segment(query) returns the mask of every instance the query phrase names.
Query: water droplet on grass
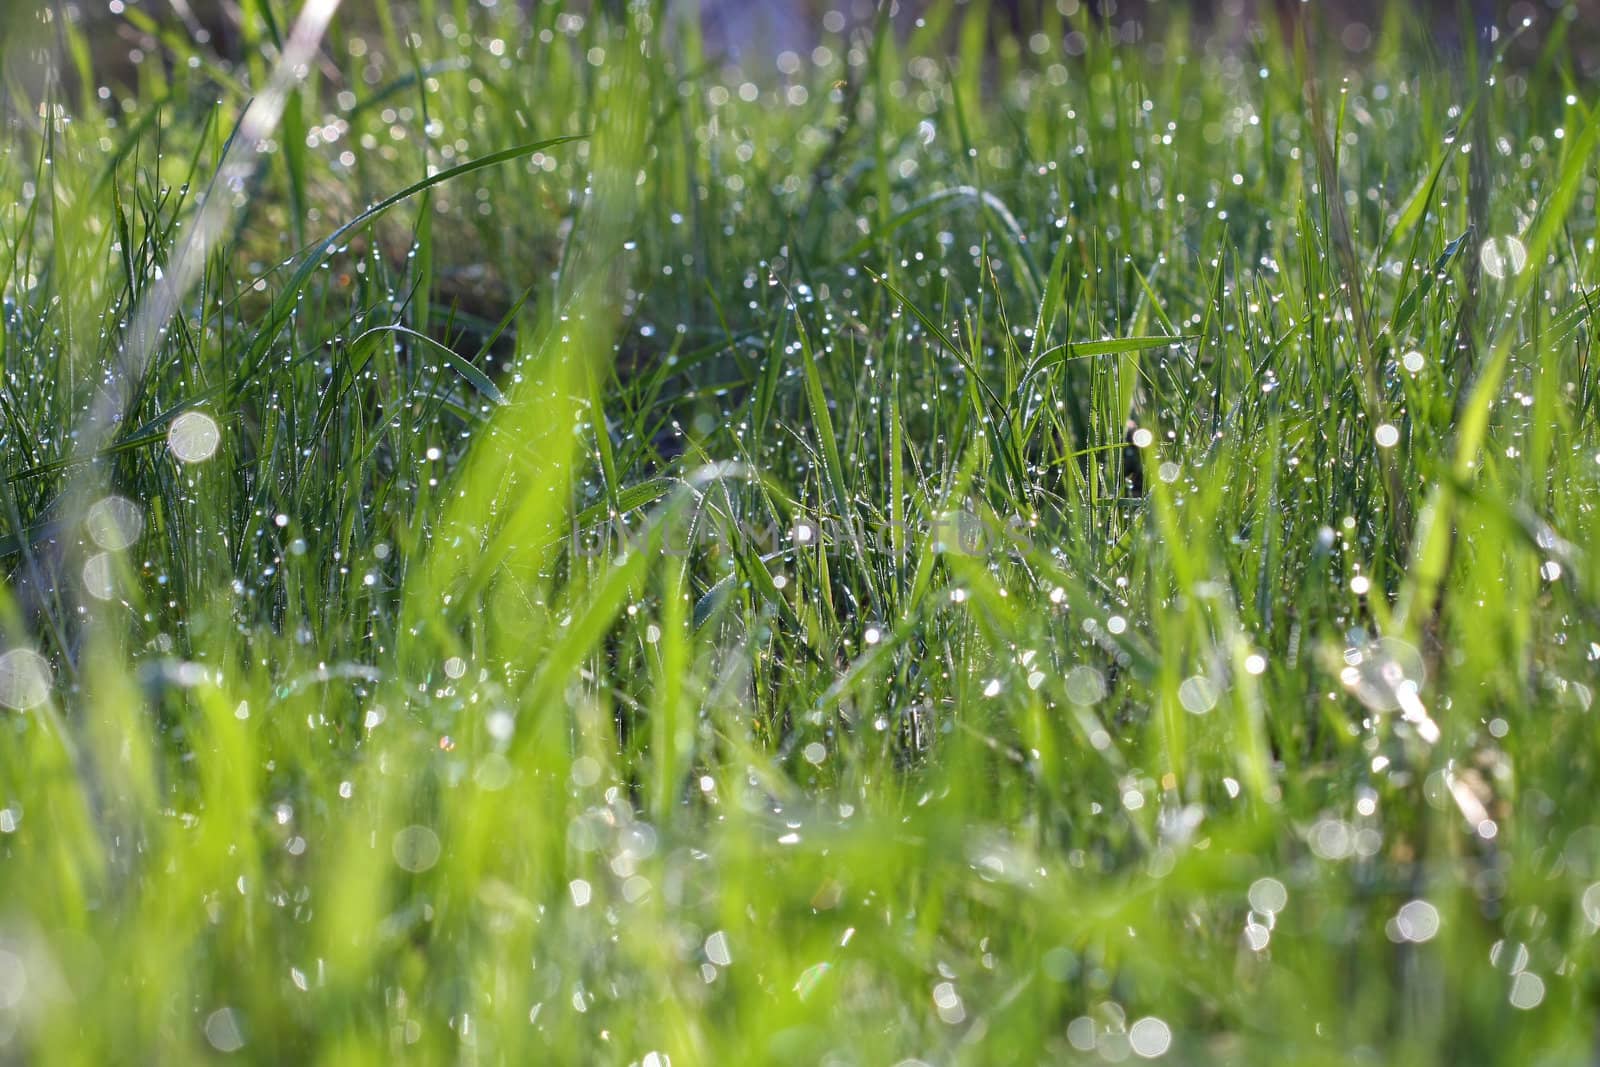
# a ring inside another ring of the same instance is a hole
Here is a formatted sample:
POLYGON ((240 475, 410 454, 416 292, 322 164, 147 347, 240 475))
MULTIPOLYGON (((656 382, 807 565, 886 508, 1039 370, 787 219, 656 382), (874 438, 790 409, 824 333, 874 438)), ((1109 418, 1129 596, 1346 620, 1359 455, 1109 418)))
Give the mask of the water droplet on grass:
POLYGON ((1522 1010, 1530 1010, 1542 1003, 1545 995, 1545 984, 1540 976, 1532 972, 1525 971, 1516 975, 1513 979, 1508 999, 1513 1006, 1522 1010))
POLYGON ((225 1053, 233 1053, 244 1047, 245 1042, 234 1012, 231 1008, 224 1007, 215 1011, 208 1016, 204 1025, 205 1036, 209 1044, 218 1051, 225 1053))
POLYGON ((441 853, 441 843, 436 833, 424 825, 411 825, 397 832, 393 840, 392 849, 395 861, 401 868, 413 873, 420 873, 432 868, 437 862, 441 853))
POLYGON ((29 648, 17 648, 0 655, 0 704, 17 711, 26 711, 42 704, 49 698, 52 682, 52 672, 48 661, 41 655, 29 648))
POLYGON ((215 453, 220 443, 220 431, 215 420, 203 413, 196 411, 188 411, 177 416, 170 425, 167 437, 169 449, 178 460, 185 463, 198 463, 210 459, 215 453))
POLYGON ((1402 905, 1393 919, 1389 922, 1386 931, 1392 940, 1420 943, 1430 940, 1438 933, 1441 923, 1439 911, 1428 901, 1417 899, 1402 905))
POLYGON ((1151 1059, 1164 1055, 1172 1045, 1172 1035, 1170 1027, 1162 1020, 1154 1016, 1142 1018, 1134 1022, 1128 1031, 1128 1039, 1134 1053, 1142 1058, 1151 1059))
POLYGON ((602 768, 599 762, 590 756, 579 756, 573 762, 570 769, 569 776, 573 784, 582 788, 586 788, 598 782, 601 776, 602 768))
POLYGON ((95 544, 109 551, 123 550, 134 544, 142 533, 144 522, 142 512, 138 506, 126 498, 112 495, 95 502, 88 509, 86 515, 86 527, 95 544))
POLYGON ((1079 706, 1089 706, 1097 703, 1105 697, 1107 689, 1103 675, 1095 668, 1085 665, 1081 665, 1070 671, 1063 684, 1067 698, 1079 706))
POLYGON ((1526 265, 1527 255, 1526 249, 1520 240, 1511 236, 1487 239, 1480 249, 1480 261, 1486 273, 1498 280, 1518 275, 1526 265))
POLYGON ((704 952, 708 961, 720 967, 730 966, 732 962, 731 952, 726 933, 722 931, 718 931, 711 934, 704 943, 704 952))
POLYGON ((1201 675, 1195 675, 1184 680, 1179 686, 1178 692, 1179 700, 1186 711, 1197 715, 1206 714, 1214 708, 1219 698, 1218 687, 1208 678, 1201 675))
POLYGON ((1252 909, 1264 915, 1275 915, 1283 910, 1287 903, 1288 895, 1286 887, 1276 879, 1268 877, 1256 880, 1249 888, 1247 898, 1252 909))
POLYGON ((82 580, 89 595, 101 600, 109 600, 115 595, 115 585, 113 563, 109 552, 101 552, 91 556, 86 560, 82 569, 82 580))

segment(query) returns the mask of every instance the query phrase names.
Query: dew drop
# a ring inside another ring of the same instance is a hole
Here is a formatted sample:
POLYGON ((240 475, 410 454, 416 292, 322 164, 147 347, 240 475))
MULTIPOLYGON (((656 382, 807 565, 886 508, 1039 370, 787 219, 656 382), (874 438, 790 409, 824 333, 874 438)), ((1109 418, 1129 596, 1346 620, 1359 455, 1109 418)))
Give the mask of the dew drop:
POLYGON ((210 459, 215 453, 220 443, 220 431, 214 419, 199 411, 188 411, 176 417, 170 425, 167 436, 168 446, 175 458, 184 463, 198 463, 210 459))

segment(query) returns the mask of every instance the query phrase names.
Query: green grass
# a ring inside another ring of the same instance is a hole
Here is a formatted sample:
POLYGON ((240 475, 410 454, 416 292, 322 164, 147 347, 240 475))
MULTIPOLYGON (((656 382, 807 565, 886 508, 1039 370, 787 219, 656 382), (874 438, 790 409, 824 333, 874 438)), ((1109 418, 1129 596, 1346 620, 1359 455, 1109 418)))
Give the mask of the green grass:
POLYGON ((1324 41, 1165 14, 1128 45, 1069 2, 1031 43, 993 32, 978 4, 933 3, 920 26, 853 25, 795 64, 735 70, 658 4, 637 4, 626 27, 547 3, 355 5, 333 19, 306 82, 272 80, 295 14, 286 3, 246 0, 234 59, 136 4, 148 58, 101 98, 85 33, 8 11, 0 217, 0 567, 0 1036, 0 1059, 37 1062, 300 1062, 974 1064, 1093 1062, 1161 1052, 1167 1063, 1588 1062, 1600 1019, 1599 578, 1597 95, 1566 47, 1574 12, 1551 12, 1489 54, 1449 55, 1396 8, 1359 58, 1324 41), (65 65, 44 78, 29 49, 53 41, 65 65))

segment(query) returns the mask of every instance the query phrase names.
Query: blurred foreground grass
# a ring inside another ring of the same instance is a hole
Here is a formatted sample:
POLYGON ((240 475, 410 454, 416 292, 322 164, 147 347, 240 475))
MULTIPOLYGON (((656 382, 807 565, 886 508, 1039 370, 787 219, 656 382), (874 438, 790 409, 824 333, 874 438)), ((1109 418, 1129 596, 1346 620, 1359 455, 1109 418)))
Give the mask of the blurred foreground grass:
POLYGON ((1448 54, 1396 8, 1360 60, 1275 24, 1190 26, 1179 10, 1122 44, 1069 1, 1027 42, 992 36, 977 4, 935 3, 918 26, 851 23, 767 68, 727 66, 660 5, 636 5, 622 24, 556 4, 424 3, 340 12, 295 70, 292 10, 250 0, 227 59, 177 21, 130 3, 121 16, 143 40, 130 85, 99 85, 80 28, 11 10, 0 168, 0 332, 5 592, 0 612, 0 1035, 7 1059, 53 1063, 126 1061, 700 1063, 1365 1062, 1587 1062, 1597 1047, 1600 735, 1591 705, 1600 655, 1596 399, 1596 92, 1569 67, 1562 10, 1518 30, 1533 60, 1497 63, 1507 35, 1448 54))

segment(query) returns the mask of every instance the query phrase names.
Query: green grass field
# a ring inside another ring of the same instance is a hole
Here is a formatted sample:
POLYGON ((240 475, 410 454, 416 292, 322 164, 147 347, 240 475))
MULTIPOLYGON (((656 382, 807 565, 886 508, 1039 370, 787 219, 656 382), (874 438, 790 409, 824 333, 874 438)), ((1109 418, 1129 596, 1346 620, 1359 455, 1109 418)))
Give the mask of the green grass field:
POLYGON ((245 0, 228 49, 148 2, 86 27, 27 3, 4 8, 0 357, 0 1062, 641 1064, 1592 1063, 1600 1052, 1600 568, 1597 84, 1572 58, 1579 12, 1547 9, 1489 41, 1416 23, 1397 4, 1354 55, 1308 4, 1303 28, 1160 11, 1131 44, 1071 0, 1045 7, 1039 34, 1013 40, 973 2, 932 2, 923 20, 827 20, 817 48, 733 67, 662 3, 635 3, 624 25, 571 4, 441 0, 345 5, 245 0))

